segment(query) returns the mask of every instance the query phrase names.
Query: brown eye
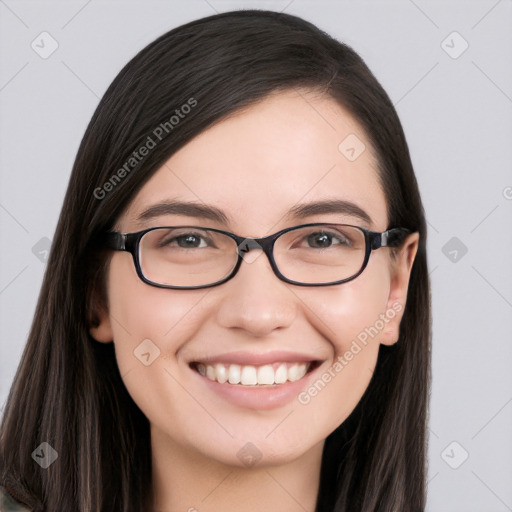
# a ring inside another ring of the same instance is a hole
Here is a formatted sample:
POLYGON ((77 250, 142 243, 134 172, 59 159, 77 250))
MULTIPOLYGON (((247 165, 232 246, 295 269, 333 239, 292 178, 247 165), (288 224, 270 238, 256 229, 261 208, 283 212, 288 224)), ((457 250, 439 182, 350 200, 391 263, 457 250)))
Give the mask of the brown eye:
POLYGON ((340 233, 335 233, 337 234, 322 232, 321 232, 311 234, 307 237, 307 241, 310 247, 317 248, 325 248, 338 244, 350 246, 350 241, 345 236, 340 233))

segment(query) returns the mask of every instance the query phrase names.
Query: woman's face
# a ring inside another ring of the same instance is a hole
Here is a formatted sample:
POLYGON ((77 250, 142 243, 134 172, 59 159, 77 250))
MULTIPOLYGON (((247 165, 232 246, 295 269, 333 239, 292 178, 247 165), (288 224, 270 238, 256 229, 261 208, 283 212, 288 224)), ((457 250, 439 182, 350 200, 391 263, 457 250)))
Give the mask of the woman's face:
MULTIPOLYGON (((274 274, 266 256, 260 250, 249 252, 234 279, 208 289, 182 290, 156 288, 139 280, 130 253, 114 252, 108 272, 108 311, 101 312, 101 324, 90 331, 99 342, 113 341, 121 376, 131 396, 150 422, 153 439, 196 455, 233 465, 269 465, 289 462, 311 450, 320 448, 326 437, 347 418, 362 396, 372 377, 380 344, 395 343, 405 302, 409 274, 417 244, 417 234, 410 235, 395 259, 387 247, 372 252, 367 268, 355 280, 335 286, 303 287, 283 282, 274 274), (280 384, 254 385, 215 382, 211 378, 223 380, 221 366, 236 379, 237 364, 243 376, 261 375, 292 379, 280 384), (204 368, 208 374, 203 376, 197 369, 204 368)), ((288 227, 313 222, 352 224, 383 233, 388 228, 386 200, 380 185, 370 143, 356 121, 332 99, 301 90, 277 93, 201 133, 175 154, 146 183, 117 222, 116 230, 130 233, 155 226, 190 225, 218 228, 246 237, 263 237, 288 227), (220 210, 224 219, 179 212, 178 207, 153 207, 175 201, 220 210), (326 201, 339 201, 338 208, 311 207, 299 217, 291 209, 326 201), (351 204, 367 215, 365 219, 351 204)))

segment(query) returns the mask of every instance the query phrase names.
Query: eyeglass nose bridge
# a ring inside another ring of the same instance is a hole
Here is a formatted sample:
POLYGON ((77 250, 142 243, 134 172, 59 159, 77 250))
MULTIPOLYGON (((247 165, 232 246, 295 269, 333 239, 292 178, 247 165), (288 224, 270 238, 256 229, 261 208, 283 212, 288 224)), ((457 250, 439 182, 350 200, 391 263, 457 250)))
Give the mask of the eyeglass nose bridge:
POLYGON ((268 257, 272 263, 272 249, 276 241, 286 230, 282 230, 272 235, 260 237, 262 238, 243 237, 236 235, 232 238, 235 238, 237 245, 238 255, 242 258, 250 251, 257 249, 261 249, 268 257))
POLYGON ((237 246, 238 254, 242 257, 252 250, 257 249, 261 249, 266 253, 266 248, 270 245, 265 243, 265 239, 248 238, 244 238, 241 242, 239 242, 237 246))
POLYGON ((243 257, 246 254, 250 251, 256 249, 262 248, 260 244, 255 240, 257 239, 250 238, 246 238, 240 243, 239 243, 237 247, 239 256, 243 257))
POLYGON ((249 254, 251 250, 260 249, 267 255, 273 269, 275 265, 273 258, 272 249, 276 239, 280 234, 275 234, 265 237, 259 238, 245 237, 247 238, 238 237, 236 238, 237 246, 237 251, 239 258, 251 263, 258 257, 251 258, 249 254))
POLYGON ((238 272, 241 266, 242 261, 248 263, 252 263, 257 259, 258 255, 251 256, 251 251, 257 249, 261 249, 265 254, 275 275, 281 280, 286 282, 290 282, 279 270, 275 261, 273 253, 273 248, 276 241, 285 230, 284 230, 271 235, 259 238, 246 237, 246 238, 235 235, 231 235, 235 240, 237 244, 238 261, 229 279, 233 278, 238 272))

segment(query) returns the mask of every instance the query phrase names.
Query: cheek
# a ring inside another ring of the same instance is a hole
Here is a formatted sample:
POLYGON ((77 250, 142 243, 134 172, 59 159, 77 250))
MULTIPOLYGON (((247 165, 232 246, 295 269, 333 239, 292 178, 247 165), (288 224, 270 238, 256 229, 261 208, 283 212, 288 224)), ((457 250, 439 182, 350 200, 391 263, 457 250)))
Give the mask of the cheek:
POLYGON ((184 376, 175 356, 182 346, 195 336, 202 324, 201 319, 203 315, 202 300, 208 290, 185 291, 162 289, 143 283, 136 274, 132 260, 125 254, 119 254, 120 258, 113 260, 110 266, 108 280, 110 321, 112 326, 117 364, 126 389, 139 408, 152 423, 159 424, 162 429, 177 438, 184 438, 182 428, 176 418, 181 414, 189 418, 198 418, 204 413, 177 383, 183 381, 184 376))
POLYGON ((142 282, 137 275, 132 261, 128 254, 117 254, 118 258, 112 260, 108 276, 109 302, 109 312, 114 338, 116 356, 121 375, 148 362, 171 355, 178 351, 181 345, 194 336, 194 330, 200 327, 200 322, 192 321, 194 317, 193 311, 207 291, 201 290, 185 292, 154 287, 142 282))
POLYGON ((390 287, 390 280, 385 261, 368 267, 358 278, 342 285, 308 290, 308 294, 301 294, 301 298, 307 306, 303 310, 310 324, 327 339, 332 347, 332 359, 324 367, 318 379, 302 393, 298 400, 301 404, 314 411, 319 425, 329 425, 328 432, 334 430, 354 409, 367 388, 373 374, 377 359, 380 345, 379 339, 384 325, 382 317, 386 310, 390 287))
POLYGON ((343 352, 349 349, 352 341, 356 339, 364 339, 364 334, 370 328, 377 325, 379 333, 371 329, 373 336, 369 336, 378 346, 379 336, 382 327, 380 319, 386 310, 390 291, 390 276, 386 260, 382 258, 374 258, 361 275, 351 281, 338 286, 310 289, 307 294, 300 294, 304 302, 309 306, 304 313, 309 315, 309 319, 331 342, 337 352, 343 352))

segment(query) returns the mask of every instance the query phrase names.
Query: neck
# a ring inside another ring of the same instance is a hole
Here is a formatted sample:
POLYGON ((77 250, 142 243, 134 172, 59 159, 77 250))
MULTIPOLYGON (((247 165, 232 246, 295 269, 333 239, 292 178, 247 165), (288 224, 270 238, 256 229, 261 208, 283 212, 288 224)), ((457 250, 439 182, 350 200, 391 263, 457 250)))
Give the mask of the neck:
POLYGON ((154 506, 154 512, 228 512, 244 510, 244 512, 260 512, 277 509, 281 512, 314 512, 318 495, 323 441, 294 460, 281 464, 257 464, 252 467, 242 467, 228 464, 208 457, 192 448, 178 444, 160 431, 152 428, 151 433, 154 506))

